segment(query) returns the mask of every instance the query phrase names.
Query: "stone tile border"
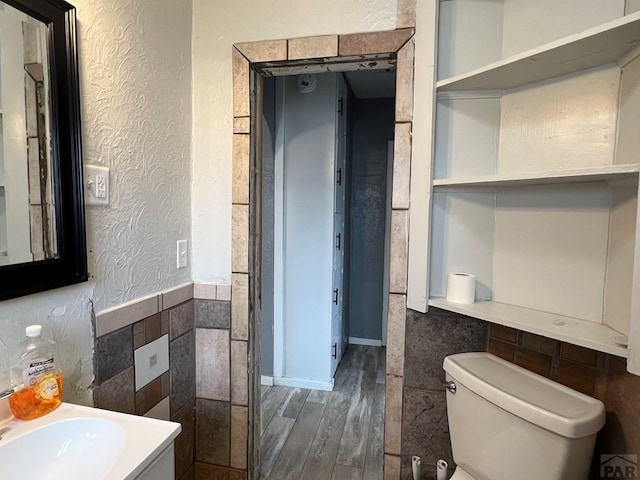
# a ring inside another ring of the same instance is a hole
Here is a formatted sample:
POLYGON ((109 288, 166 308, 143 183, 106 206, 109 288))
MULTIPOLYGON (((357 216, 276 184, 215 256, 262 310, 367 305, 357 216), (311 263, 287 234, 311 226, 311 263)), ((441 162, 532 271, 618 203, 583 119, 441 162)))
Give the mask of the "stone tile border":
POLYGON ((192 281, 163 291, 159 295, 159 307, 160 311, 169 309, 177 305, 193 298, 193 291, 194 285, 192 281))
POLYGON ((198 299, 219 300, 230 301, 232 297, 231 292, 231 285, 199 283, 188 282, 159 292, 132 300, 123 304, 100 311, 96 315, 96 338, 100 337, 159 313, 194 298, 198 299))
MULTIPOLYGON (((411 167, 411 140, 413 113, 414 77, 414 33, 416 0, 398 0, 397 30, 346 35, 332 35, 234 44, 232 50, 233 72, 233 117, 232 273, 232 340, 248 340, 248 380, 248 403, 249 407, 246 422, 247 461, 245 466, 235 454, 235 467, 248 470, 248 478, 258 478, 257 449, 260 431, 256 421, 259 414, 259 370, 257 348, 259 341, 255 315, 256 296, 255 283, 260 274, 258 268, 260 256, 258 236, 255 232, 259 221, 252 196, 256 190, 252 173, 259 160, 257 141, 258 132, 252 132, 251 112, 255 115, 262 109, 255 102, 260 86, 260 73, 275 67, 288 74, 295 74, 297 67, 311 73, 316 66, 368 58, 396 59, 396 137, 392 214, 393 221, 391 253, 391 303, 405 308, 394 308, 388 323, 390 342, 388 346, 387 389, 393 385, 393 392, 389 392, 385 408, 385 479, 396 480, 400 479, 399 456, 401 452, 402 403, 404 361, 404 340, 406 320, 406 308, 411 167)), ((238 428, 236 423, 234 444, 239 449, 238 428)), ((230 382, 237 388, 239 379, 233 377, 230 382)))
POLYGON ((121 305, 104 310, 96 314, 96 338, 100 337, 153 315, 159 313, 160 294, 157 293, 136 299, 121 305))

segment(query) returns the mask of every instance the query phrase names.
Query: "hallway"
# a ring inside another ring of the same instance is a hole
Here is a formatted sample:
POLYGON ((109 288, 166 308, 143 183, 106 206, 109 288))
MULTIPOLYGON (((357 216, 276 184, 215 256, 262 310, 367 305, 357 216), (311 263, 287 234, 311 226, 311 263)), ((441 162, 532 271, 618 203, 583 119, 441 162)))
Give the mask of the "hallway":
POLYGON ((260 449, 261 463, 261 478, 272 480, 373 480, 382 479, 385 378, 385 348, 349 345, 336 373, 334 391, 330 392, 275 386, 263 386, 261 394, 261 412, 262 432, 260 449))

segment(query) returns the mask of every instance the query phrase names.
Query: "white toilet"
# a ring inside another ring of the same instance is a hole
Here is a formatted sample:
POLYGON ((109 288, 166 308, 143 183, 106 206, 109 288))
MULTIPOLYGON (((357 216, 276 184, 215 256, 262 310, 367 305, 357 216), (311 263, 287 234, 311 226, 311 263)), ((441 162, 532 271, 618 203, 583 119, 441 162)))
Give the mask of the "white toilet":
POLYGON ((458 354, 445 358, 443 367, 446 372, 448 417, 453 455, 457 467, 452 478, 456 480, 587 480, 597 433, 605 423, 605 411, 602 402, 535 374, 490 354, 482 352, 458 354))

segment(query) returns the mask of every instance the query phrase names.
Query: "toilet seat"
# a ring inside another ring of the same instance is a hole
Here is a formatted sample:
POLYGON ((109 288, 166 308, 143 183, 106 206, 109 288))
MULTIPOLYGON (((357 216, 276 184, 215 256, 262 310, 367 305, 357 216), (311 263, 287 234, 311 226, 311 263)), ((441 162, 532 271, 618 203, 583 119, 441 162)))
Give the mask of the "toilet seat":
POLYGON ((476 478, 472 476, 467 472, 460 467, 458 466, 455 470, 453 476, 449 479, 452 480, 477 480, 476 478))

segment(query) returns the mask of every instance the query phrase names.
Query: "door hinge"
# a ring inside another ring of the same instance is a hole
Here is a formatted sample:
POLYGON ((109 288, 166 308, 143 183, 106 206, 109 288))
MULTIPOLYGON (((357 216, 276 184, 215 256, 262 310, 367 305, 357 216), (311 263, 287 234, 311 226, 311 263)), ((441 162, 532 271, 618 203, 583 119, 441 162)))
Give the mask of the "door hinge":
POLYGON ((334 343, 332 347, 332 357, 333 359, 337 359, 337 343, 334 343))
POLYGON ((340 186, 342 185, 342 168, 339 168, 337 171, 337 185, 340 186))
POLYGON ((337 250, 341 250, 341 235, 339 232, 336 236, 336 246, 337 250))
POLYGON ((336 306, 338 303, 338 295, 339 291, 338 289, 334 289, 333 293, 334 295, 333 302, 336 306))
POLYGON ((343 109, 344 99, 345 98, 341 97, 338 102, 338 113, 341 115, 343 115, 343 109))

